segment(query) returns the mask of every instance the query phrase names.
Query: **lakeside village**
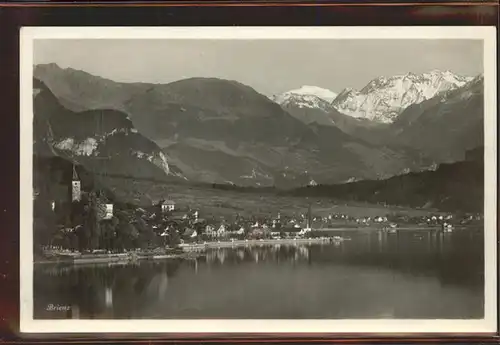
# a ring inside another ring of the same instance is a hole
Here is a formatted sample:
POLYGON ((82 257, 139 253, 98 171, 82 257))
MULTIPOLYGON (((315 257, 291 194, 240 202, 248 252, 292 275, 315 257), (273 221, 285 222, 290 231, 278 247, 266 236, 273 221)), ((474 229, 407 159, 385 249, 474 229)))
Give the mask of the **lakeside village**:
POLYGON ((456 227, 482 223, 482 214, 465 214, 460 216, 440 213, 432 215, 413 217, 406 215, 385 215, 365 217, 354 217, 340 213, 333 213, 320 217, 314 217, 310 203, 305 213, 292 215, 278 214, 266 216, 243 216, 237 213, 230 219, 203 214, 187 206, 180 208, 174 200, 161 200, 152 203, 150 207, 140 207, 111 200, 102 190, 82 191, 76 172, 74 171, 69 203, 40 197, 39 191, 34 194, 35 210, 34 225, 35 262, 47 262, 79 258, 84 262, 93 262, 101 258, 106 261, 110 255, 125 256, 130 259, 182 257, 188 257, 202 248, 241 245, 274 243, 327 242, 343 241, 342 237, 333 235, 328 231, 343 230, 376 229, 392 233, 402 229, 419 228, 434 228, 438 231, 451 232, 456 227))

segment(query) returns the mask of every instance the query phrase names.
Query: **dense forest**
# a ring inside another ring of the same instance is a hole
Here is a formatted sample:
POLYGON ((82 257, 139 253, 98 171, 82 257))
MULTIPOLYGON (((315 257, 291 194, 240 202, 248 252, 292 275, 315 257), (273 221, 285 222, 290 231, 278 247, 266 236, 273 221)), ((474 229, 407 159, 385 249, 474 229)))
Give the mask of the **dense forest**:
POLYGON ((479 148, 468 153, 466 161, 446 164, 442 164, 434 171, 427 171, 396 176, 385 180, 362 181, 338 185, 322 185, 303 187, 290 192, 294 196, 304 197, 308 196, 321 197, 330 197, 348 201, 360 201, 421 208, 430 207, 448 211, 483 212, 484 176, 483 148, 479 148))
POLYGON ((421 208, 434 208, 447 211, 483 212, 484 186, 484 147, 468 151, 466 161, 442 164, 435 170, 409 173, 382 180, 367 180, 343 184, 310 186, 289 190, 282 190, 271 187, 261 188, 236 186, 228 184, 213 184, 212 189, 250 193, 269 194, 276 194, 300 197, 324 197, 347 201, 358 201, 421 208))

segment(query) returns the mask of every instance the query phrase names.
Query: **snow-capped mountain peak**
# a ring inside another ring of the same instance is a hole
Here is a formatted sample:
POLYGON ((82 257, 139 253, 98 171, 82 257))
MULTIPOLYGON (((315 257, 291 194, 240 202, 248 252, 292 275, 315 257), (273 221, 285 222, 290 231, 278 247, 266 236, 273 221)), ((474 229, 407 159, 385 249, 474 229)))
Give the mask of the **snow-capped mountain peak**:
POLYGON ((341 92, 333 102, 332 105, 337 111, 358 118, 363 118, 385 123, 391 123, 404 109, 413 104, 417 104, 443 93, 449 91, 459 88, 470 82, 473 78, 457 75, 449 71, 433 70, 427 73, 417 74, 410 72, 403 75, 398 75, 390 77, 381 76, 372 80, 364 87, 359 91, 351 89, 346 89, 341 92))
POLYGON ((315 86, 304 85, 300 88, 288 91, 272 98, 274 101, 282 106, 294 105, 300 108, 308 108, 319 109, 327 111, 331 108, 331 103, 338 95, 334 92, 327 89, 315 86))
POLYGON ((337 94, 331 90, 315 86, 304 85, 298 89, 292 90, 284 93, 283 95, 291 94, 300 95, 310 95, 318 97, 330 103, 337 97, 337 94))

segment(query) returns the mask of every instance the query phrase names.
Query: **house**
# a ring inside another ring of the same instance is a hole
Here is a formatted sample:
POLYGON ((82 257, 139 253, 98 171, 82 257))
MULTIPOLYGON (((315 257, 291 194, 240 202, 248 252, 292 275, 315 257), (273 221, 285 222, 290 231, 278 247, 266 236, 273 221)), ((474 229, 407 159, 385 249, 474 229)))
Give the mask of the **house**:
POLYGON ((219 236, 223 236, 226 232, 226 226, 223 224, 221 224, 216 233, 218 237, 219 236))
POLYGON ((175 202, 172 200, 166 200, 161 203, 161 208, 162 212, 170 212, 175 210, 175 202))
POLYGON ((307 228, 302 228, 298 233, 298 235, 305 235, 307 233, 312 231, 313 230, 309 227, 305 227, 307 228))
POLYGON ((251 236, 253 238, 258 238, 263 236, 264 235, 264 231, 260 228, 254 228, 249 232, 249 236, 251 236))
POLYGON ((186 228, 184 232, 183 233, 183 237, 189 238, 193 238, 197 237, 197 233, 195 229, 190 228, 186 228))
POLYGON ((106 203, 106 202, 102 200, 98 200, 97 203, 97 215, 98 219, 103 220, 108 220, 113 218, 113 204, 109 203, 106 203))
POLYGON ((205 234, 212 237, 216 235, 216 233, 215 228, 211 225, 207 225, 205 228, 205 234))
POLYGON ((277 237, 281 235, 281 232, 277 231, 271 231, 271 233, 270 233, 273 238, 277 237))
POLYGON ((104 219, 109 219, 113 218, 113 204, 109 204, 109 203, 105 205, 105 214, 104 219))
POLYGON ((236 225, 231 225, 227 227, 226 226, 225 233, 226 234, 230 236, 237 236, 244 235, 245 233, 245 228, 241 226, 239 227, 236 225))
POLYGON ((288 236, 298 235, 302 231, 302 227, 298 226, 300 225, 294 224, 296 225, 289 225, 283 228, 282 227, 282 232, 286 234, 288 236))

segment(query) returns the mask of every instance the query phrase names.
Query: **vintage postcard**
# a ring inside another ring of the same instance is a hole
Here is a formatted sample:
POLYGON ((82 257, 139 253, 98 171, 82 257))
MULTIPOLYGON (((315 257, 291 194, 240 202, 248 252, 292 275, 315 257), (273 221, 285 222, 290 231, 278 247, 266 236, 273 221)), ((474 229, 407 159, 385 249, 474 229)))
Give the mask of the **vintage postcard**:
POLYGON ((117 27, 26 27, 21 29, 21 292, 21 332, 262 333, 448 333, 488 333, 496 330, 496 239, 496 113, 496 31, 494 27, 117 27))

